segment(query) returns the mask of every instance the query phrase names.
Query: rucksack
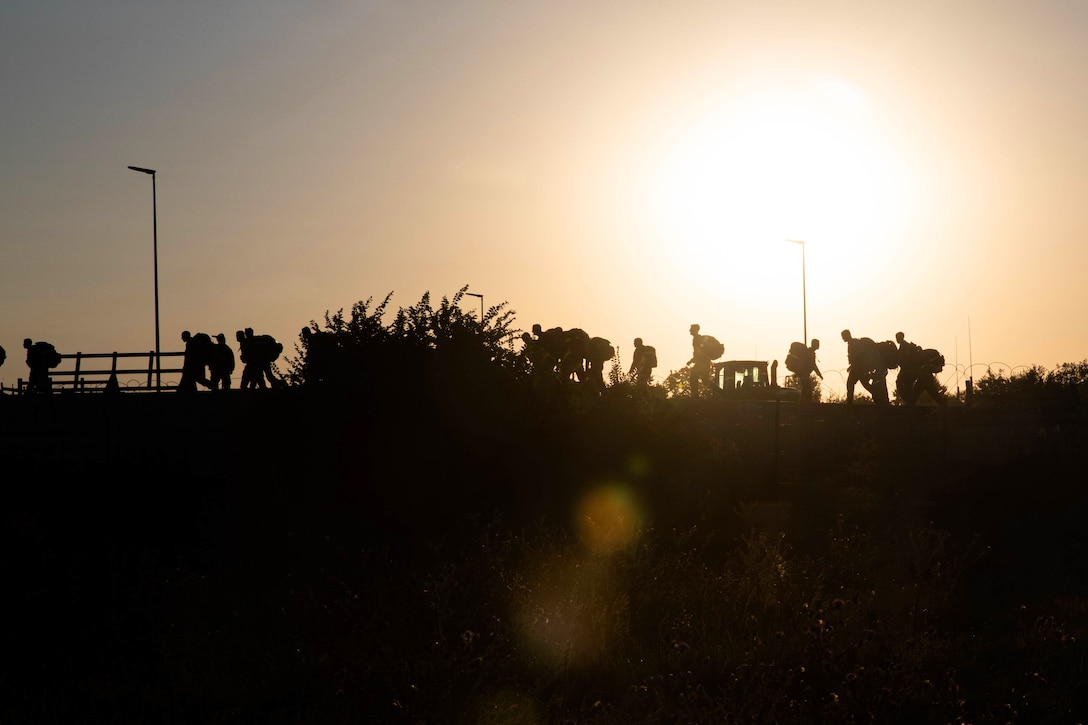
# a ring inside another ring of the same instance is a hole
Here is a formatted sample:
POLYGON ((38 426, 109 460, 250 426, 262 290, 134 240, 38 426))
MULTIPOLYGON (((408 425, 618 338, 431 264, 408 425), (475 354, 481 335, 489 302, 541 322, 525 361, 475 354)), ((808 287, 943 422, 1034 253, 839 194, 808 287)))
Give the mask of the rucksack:
POLYGON ((920 358, 924 361, 921 367, 922 372, 939 373, 943 370, 945 364, 945 357, 935 349, 924 349, 920 358))
POLYGON ((790 346, 789 351, 785 358, 784 363, 787 370, 796 374, 803 374, 810 371, 804 370, 804 364, 805 356, 808 350, 803 343, 794 341, 790 346))
POLYGON ((883 355, 879 345, 869 337, 853 338, 848 344, 848 360, 851 368, 856 372, 865 373, 873 371, 883 366, 883 355))
POLYGON ((701 345, 702 349, 709 359, 714 360, 722 356, 725 350, 724 345, 713 336, 702 336, 701 345))
POLYGON ((201 359, 205 359, 209 356, 214 344, 210 336, 207 333, 199 332, 192 335, 191 340, 193 344, 193 350, 201 359))
POLYGON ((255 337, 260 355, 263 359, 270 363, 277 360, 283 349, 283 345, 275 340, 271 335, 264 334, 255 337))
POLYGON ((615 352, 614 348, 608 340, 600 337, 595 337, 590 339, 590 353, 593 359, 597 361, 605 361, 609 360, 614 356, 615 352))
POLYGON ((878 349, 879 358, 884 367, 891 369, 896 369, 899 365, 899 352, 895 343, 891 341, 884 341, 876 344, 878 349))
POLYGON ((49 368, 55 368, 61 363, 62 359, 60 355, 52 344, 44 341, 40 341, 32 344, 33 359, 49 368))
POLYGON ((653 368, 657 367, 658 363, 655 348, 651 346, 643 346, 642 350, 643 350, 644 361, 648 367, 653 368))

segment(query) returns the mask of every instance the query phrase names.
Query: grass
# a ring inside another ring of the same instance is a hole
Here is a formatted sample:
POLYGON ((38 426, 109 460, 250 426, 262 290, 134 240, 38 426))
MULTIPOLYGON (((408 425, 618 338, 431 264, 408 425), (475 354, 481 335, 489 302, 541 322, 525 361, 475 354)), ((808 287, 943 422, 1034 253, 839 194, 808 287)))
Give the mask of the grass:
POLYGON ((109 446, 72 445, 77 413, 54 409, 55 431, 37 443, 24 436, 4 451, 17 474, 0 521, 0 571, 6 583, 0 721, 511 723, 1079 722, 1086 718, 1088 598, 1078 459, 1037 448, 1038 420, 1023 430, 1005 420, 966 434, 924 416, 790 422, 780 445, 767 442, 772 410, 622 400, 508 409, 485 442, 449 410, 411 409, 370 400, 331 414, 287 396, 277 401, 287 434, 269 431, 270 397, 246 411, 202 408, 145 409, 132 425, 116 423, 109 446), (1009 461, 949 455, 941 435, 991 439, 1015 442, 1009 461), (169 441, 141 438, 147 430, 170 430, 169 441))

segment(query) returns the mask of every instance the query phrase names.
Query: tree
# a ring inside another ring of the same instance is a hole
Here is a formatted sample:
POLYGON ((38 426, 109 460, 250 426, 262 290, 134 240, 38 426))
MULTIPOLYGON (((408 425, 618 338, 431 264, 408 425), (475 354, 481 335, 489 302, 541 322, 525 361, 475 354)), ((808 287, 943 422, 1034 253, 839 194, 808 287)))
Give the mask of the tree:
POLYGON ((1079 362, 1060 364, 1054 371, 1047 371, 1043 366, 1033 365, 1020 372, 1007 374, 999 370, 995 373, 992 368, 974 384, 977 394, 1007 405, 1041 404, 1054 405, 1077 404, 1088 388, 1088 360, 1079 362))
POLYGON ((296 385, 323 383, 344 387, 368 387, 380 382, 412 387, 427 380, 447 384, 463 384, 467 378, 497 370, 513 375, 522 372, 520 357, 513 351, 512 340, 519 331, 512 329, 514 315, 505 302, 487 309, 482 319, 459 307, 467 289, 465 285, 451 298, 443 297, 437 308, 432 307, 429 291, 415 305, 397 310, 391 323, 384 322, 393 293, 389 293, 376 307, 371 298, 355 303, 347 317, 342 309, 331 315, 326 311, 324 329, 314 321, 300 335, 296 348, 297 357, 289 361, 289 381, 296 385))
MULTIPOLYGON (((668 398, 685 397, 692 397, 690 380, 693 364, 689 362, 681 369, 671 371, 662 384, 666 390, 668 398)), ((700 385, 695 397, 707 399, 719 396, 721 391, 717 388, 710 388, 705 385, 700 385)))
POLYGON ((978 379, 975 383, 975 390, 978 395, 1010 401, 1014 399, 1021 401, 1036 400, 1040 397, 1047 375, 1046 370, 1040 366, 1032 366, 1022 372, 1007 375, 999 369, 995 374, 994 369, 988 369, 985 375, 978 379))
MULTIPOLYGON (((818 377, 814 372, 810 372, 809 375, 812 393, 811 402, 818 403, 823 400, 824 396, 822 388, 822 378, 818 377)), ((796 390, 800 390, 800 381, 797 374, 789 374, 783 380, 783 387, 796 390)), ((829 398, 828 402, 832 402, 829 398)))

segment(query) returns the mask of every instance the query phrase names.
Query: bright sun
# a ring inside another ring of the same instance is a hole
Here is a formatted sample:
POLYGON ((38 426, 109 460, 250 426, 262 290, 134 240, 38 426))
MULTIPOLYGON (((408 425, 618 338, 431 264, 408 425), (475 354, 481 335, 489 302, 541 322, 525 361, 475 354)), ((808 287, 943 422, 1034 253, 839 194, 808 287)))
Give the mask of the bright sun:
MULTIPOLYGON (((739 95, 672 134, 678 141, 659 158, 648 191, 648 210, 665 257, 701 289, 721 291, 723 269, 757 270, 787 246, 785 239, 803 239, 810 251, 819 244, 824 255, 835 258, 834 274, 841 279, 823 279, 829 285, 848 283, 850 276, 880 265, 901 242, 903 230, 914 211, 916 190, 910 167, 879 128, 864 96, 854 87, 836 78, 821 78, 797 87, 776 87, 739 95)), ((747 274, 730 278, 730 285, 762 283, 759 275, 747 274)))

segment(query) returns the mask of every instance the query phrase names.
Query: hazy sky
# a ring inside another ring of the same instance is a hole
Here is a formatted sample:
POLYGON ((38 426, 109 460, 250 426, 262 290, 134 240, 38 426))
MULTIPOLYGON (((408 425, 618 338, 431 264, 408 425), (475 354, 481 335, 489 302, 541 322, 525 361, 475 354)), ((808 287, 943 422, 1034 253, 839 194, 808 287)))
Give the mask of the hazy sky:
POLYGON ((830 387, 841 389, 846 350, 839 332, 890 340, 896 333, 945 353, 951 386, 955 362, 1053 366, 1087 357, 1083 304, 1088 255, 1088 6, 1082 2, 591 2, 353 2, 349 0, 192 2, 6 0, 0 7, 0 339, 9 354, 0 376, 6 386, 26 375, 22 338, 51 340, 61 352, 147 351, 154 347, 151 178, 126 166, 156 168, 162 349, 181 350, 181 330, 232 333, 246 325, 278 337, 290 351, 306 322, 371 296, 410 306, 428 289, 436 300, 467 284, 490 305, 507 300, 520 326, 576 326, 614 341, 627 367, 635 335, 658 348, 660 378, 690 358, 690 323, 723 340, 727 358, 783 359, 790 342, 803 336, 801 247, 784 240, 804 239, 808 334, 823 341, 819 359, 830 387))

